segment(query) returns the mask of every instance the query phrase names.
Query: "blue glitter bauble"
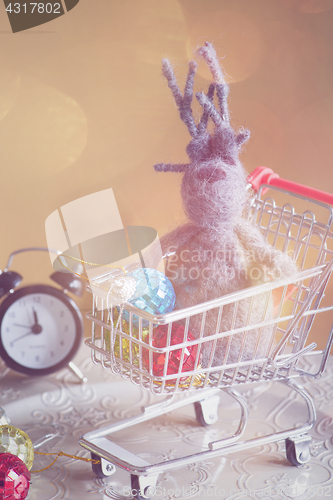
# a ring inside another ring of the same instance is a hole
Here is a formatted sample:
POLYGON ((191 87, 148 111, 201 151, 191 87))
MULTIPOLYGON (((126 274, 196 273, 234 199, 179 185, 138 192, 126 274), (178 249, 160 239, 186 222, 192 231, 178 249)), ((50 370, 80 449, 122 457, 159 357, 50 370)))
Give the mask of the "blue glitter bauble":
MULTIPOLYGON (((176 297, 172 284, 168 278, 163 274, 155 269, 149 268, 139 268, 132 272, 130 272, 126 275, 133 277, 137 282, 135 294, 128 303, 135 305, 138 308, 152 314, 164 314, 172 311, 174 308, 176 297)), ((129 313, 125 311, 123 313, 123 318, 128 321, 129 319, 129 313)), ((133 319, 134 324, 138 323, 138 317, 134 314, 133 319)))

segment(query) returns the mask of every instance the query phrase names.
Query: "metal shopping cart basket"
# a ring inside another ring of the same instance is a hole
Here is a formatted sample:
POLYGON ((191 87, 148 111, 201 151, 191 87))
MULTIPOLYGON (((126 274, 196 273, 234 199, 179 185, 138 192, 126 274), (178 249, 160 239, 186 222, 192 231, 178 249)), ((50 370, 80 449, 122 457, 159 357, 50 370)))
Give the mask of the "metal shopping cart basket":
MULTIPOLYGON (((267 167, 258 167, 249 178, 249 188, 254 189, 249 216, 259 227, 272 245, 293 255, 300 270, 294 279, 280 279, 245 289, 199 305, 155 316, 126 304, 129 326, 125 330, 119 322, 116 330, 117 352, 110 352, 110 326, 117 308, 107 308, 104 298, 99 292, 99 286, 110 278, 110 274, 101 276, 90 290, 93 294, 93 311, 87 316, 92 322, 92 337, 85 342, 92 350, 92 360, 153 394, 166 396, 164 400, 143 408, 140 414, 90 432, 81 437, 80 444, 91 452, 92 457, 101 461, 92 467, 101 477, 113 474, 117 467, 130 472, 132 490, 136 490, 138 500, 153 497, 159 473, 195 462, 273 442, 285 440, 287 459, 294 465, 306 464, 310 457, 310 438, 307 434, 315 423, 316 413, 312 397, 294 378, 302 376, 319 377, 324 370, 333 340, 333 328, 327 332, 326 348, 318 350, 316 344, 307 340, 316 317, 333 310, 333 306, 322 302, 333 268, 333 234, 332 230, 333 212, 333 195, 282 179, 267 167), (239 402, 241 413, 238 429, 232 436, 212 442, 201 452, 153 464, 112 442, 110 435, 118 431, 187 405, 194 403, 196 417, 200 424, 207 425, 217 422, 221 390, 239 402), (241 440, 248 420, 249 411, 247 401, 235 388, 242 384, 252 384, 273 381, 286 384, 300 395, 307 407, 308 417, 302 425, 253 439, 241 440), (236 311, 240 303, 246 299, 255 308, 255 299, 265 293, 269 300, 275 298, 274 314, 267 319, 265 310, 255 325, 251 319, 239 329, 233 321, 229 331, 219 332, 217 325, 215 335, 204 336, 207 312, 214 310, 219 318, 223 317, 223 309, 233 303, 236 311), (206 367, 199 366, 199 353, 206 342, 210 342, 213 353, 219 339, 226 338, 227 351, 235 335, 240 335, 241 340, 238 361, 230 363, 226 355, 223 362, 217 366, 212 363, 213 355, 206 367), (165 347, 155 348, 152 342, 153 330, 158 325, 167 325, 169 333, 165 347), (176 345, 170 343, 170 332, 173 324, 180 321, 185 325, 184 341, 176 345), (192 345, 198 345, 194 368, 184 374, 182 368, 185 354, 192 345), (252 356, 242 357, 248 334, 255 329, 259 332, 252 356), (191 319, 195 315, 201 318, 200 335, 194 340, 186 337, 191 319), (267 324, 271 325, 269 342, 265 354, 259 353, 260 336, 267 324), (179 361, 178 373, 167 374, 168 357, 177 350, 179 361), (164 361, 163 371, 157 377, 153 367, 154 357, 162 354, 164 361), (317 364, 310 372, 302 361, 309 356, 316 356, 317 364), (149 362, 144 365, 142 359, 144 352, 149 362), (134 318, 138 319, 138 326, 134 328, 134 318)), ((111 276, 117 276, 117 271, 112 270, 111 276)))

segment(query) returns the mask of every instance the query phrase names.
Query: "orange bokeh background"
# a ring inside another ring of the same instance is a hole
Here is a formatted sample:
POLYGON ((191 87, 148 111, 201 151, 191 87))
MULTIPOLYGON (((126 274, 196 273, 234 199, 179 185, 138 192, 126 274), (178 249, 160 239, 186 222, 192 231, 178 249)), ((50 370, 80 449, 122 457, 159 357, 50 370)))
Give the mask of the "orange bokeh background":
MULTIPOLYGON (((244 126, 250 129, 252 136, 242 155, 242 160, 248 173, 262 163, 272 168, 281 176, 328 191, 333 192, 333 171, 331 165, 333 150, 333 10, 331 0, 175 0, 129 0, 122 2, 111 0, 81 0, 73 10, 49 23, 13 35, 4 8, 0 10, 0 97, 1 227, 0 268, 4 267, 11 252, 23 247, 46 246, 44 223, 47 217, 63 205, 83 196, 112 187, 124 225, 144 225, 154 227, 161 235, 184 219, 179 189, 182 174, 158 174, 152 169, 156 162, 182 162, 187 160, 185 148, 189 140, 188 132, 179 117, 168 87, 161 74, 161 58, 169 57, 182 84, 186 77, 188 60, 193 57, 193 51, 207 40, 214 43, 231 87, 229 103, 234 128, 244 126)), ((48 255, 22 254, 15 259, 13 268, 24 275, 24 283, 47 282, 52 269, 48 255)), ((200 61, 194 90, 207 90, 210 76, 200 61)), ((90 308, 90 297, 87 293, 78 303, 83 311, 90 308)))

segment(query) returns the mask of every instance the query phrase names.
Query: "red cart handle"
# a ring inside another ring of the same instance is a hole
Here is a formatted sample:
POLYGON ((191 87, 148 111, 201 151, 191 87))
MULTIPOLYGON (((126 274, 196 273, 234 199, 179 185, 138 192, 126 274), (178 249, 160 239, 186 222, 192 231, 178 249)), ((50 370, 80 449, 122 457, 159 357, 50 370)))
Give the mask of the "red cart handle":
POLYGON ((271 186, 278 187, 309 198, 328 204, 333 205, 333 195, 326 192, 281 178, 272 169, 263 166, 259 166, 250 174, 247 180, 254 190, 257 191, 262 184, 267 184, 271 186))

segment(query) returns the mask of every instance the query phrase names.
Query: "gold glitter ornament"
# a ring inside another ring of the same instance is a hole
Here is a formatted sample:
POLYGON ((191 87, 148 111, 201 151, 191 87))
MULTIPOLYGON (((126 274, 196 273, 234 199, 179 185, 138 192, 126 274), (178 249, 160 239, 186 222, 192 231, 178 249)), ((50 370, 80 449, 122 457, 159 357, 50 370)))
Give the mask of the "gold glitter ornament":
POLYGON ((27 434, 21 430, 13 426, 9 425, 2 425, 0 428, 0 453, 9 453, 15 455, 21 459, 29 470, 32 468, 34 458, 34 454, 33 445, 31 440, 27 434))
MULTIPOLYGON (((132 338, 130 335, 129 323, 124 319, 122 319, 122 325, 118 324, 118 320, 119 318, 118 313, 115 309, 115 313, 113 321, 114 327, 127 334, 128 338, 121 337, 117 332, 117 330, 114 332, 115 338, 113 350, 115 357, 132 364, 138 368, 140 364, 140 350, 138 344, 132 341, 132 339, 139 339, 139 330, 136 326, 132 325, 132 338)), ((106 350, 111 353, 111 339, 110 330, 107 330, 104 337, 106 350)), ((149 337, 149 328, 142 328, 142 341, 146 342, 149 337)))

